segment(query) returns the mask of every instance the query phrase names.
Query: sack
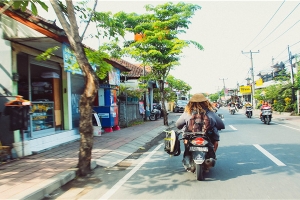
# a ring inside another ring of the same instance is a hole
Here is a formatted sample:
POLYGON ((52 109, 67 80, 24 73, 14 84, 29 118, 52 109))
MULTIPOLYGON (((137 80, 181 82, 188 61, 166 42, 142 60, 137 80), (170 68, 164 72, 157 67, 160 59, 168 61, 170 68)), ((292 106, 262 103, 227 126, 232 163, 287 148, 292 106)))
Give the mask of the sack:
POLYGON ((179 135, 181 133, 178 133, 173 130, 169 131, 166 131, 165 144, 164 150, 170 155, 177 156, 179 156, 181 152, 180 146, 179 135))

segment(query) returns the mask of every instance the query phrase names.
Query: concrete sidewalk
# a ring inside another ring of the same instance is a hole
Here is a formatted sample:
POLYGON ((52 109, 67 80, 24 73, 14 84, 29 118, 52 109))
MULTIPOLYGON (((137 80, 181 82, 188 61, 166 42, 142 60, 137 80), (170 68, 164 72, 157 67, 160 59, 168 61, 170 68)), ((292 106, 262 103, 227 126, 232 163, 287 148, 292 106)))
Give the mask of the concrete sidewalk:
MULTIPOLYGON (((29 156, 0 165, 0 199, 29 199, 27 200, 43 199, 45 195, 49 194, 58 188, 75 178, 77 169, 76 166, 78 162, 79 141, 73 141, 75 142, 68 143, 38 154, 29 156)), ((105 133, 98 137, 94 137, 94 143, 92 153, 93 160, 92 158, 91 168, 93 169, 98 165, 105 167, 111 167, 117 164, 123 160, 164 131, 172 127, 178 116, 170 114, 169 117, 169 126, 163 126, 163 118, 156 121, 147 121, 143 124, 130 127, 109 133, 105 133)))

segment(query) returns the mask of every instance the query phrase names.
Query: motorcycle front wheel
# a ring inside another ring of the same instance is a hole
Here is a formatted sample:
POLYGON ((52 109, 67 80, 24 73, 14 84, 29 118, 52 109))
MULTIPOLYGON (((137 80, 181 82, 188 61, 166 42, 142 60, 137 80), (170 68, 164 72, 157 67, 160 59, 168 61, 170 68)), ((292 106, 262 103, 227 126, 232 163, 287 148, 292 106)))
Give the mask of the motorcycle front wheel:
POLYGON ((197 180, 200 181, 204 180, 204 172, 203 165, 200 164, 196 164, 196 170, 195 171, 197 180))
POLYGON ((155 121, 156 120, 156 116, 154 115, 150 115, 149 118, 150 121, 155 121))
POLYGON ((252 113, 248 112, 248 118, 251 118, 251 114, 252 113))

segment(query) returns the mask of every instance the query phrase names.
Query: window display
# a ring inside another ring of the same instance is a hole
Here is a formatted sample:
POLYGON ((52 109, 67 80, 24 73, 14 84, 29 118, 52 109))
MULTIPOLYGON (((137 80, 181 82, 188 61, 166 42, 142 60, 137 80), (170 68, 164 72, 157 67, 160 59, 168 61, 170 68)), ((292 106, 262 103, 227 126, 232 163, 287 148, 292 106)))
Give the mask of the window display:
POLYGON ((54 102, 46 101, 42 102, 32 102, 31 116, 32 118, 32 132, 48 129, 54 128, 55 124, 54 115, 54 102))

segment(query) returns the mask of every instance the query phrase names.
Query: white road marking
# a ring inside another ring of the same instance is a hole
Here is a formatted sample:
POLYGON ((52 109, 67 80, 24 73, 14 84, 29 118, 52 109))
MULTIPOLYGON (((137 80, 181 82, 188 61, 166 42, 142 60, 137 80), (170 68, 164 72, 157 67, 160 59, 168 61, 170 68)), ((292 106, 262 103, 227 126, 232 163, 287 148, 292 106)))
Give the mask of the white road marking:
POLYGON ((106 200, 110 198, 124 183, 126 183, 127 180, 139 170, 142 166, 144 164, 153 156, 163 144, 163 143, 159 145, 149 154, 139 163, 128 173, 120 180, 108 191, 98 200, 106 200))
POLYGON ((286 125, 280 124, 273 122, 275 124, 289 128, 300 131, 300 129, 292 127, 286 125))
POLYGON ((279 166, 287 166, 283 163, 278 159, 271 154, 266 150, 259 145, 257 144, 253 144, 253 146, 254 146, 266 156, 276 164, 279 166))
POLYGON ((234 130, 238 130, 236 128, 231 125, 229 125, 230 128, 234 130))

